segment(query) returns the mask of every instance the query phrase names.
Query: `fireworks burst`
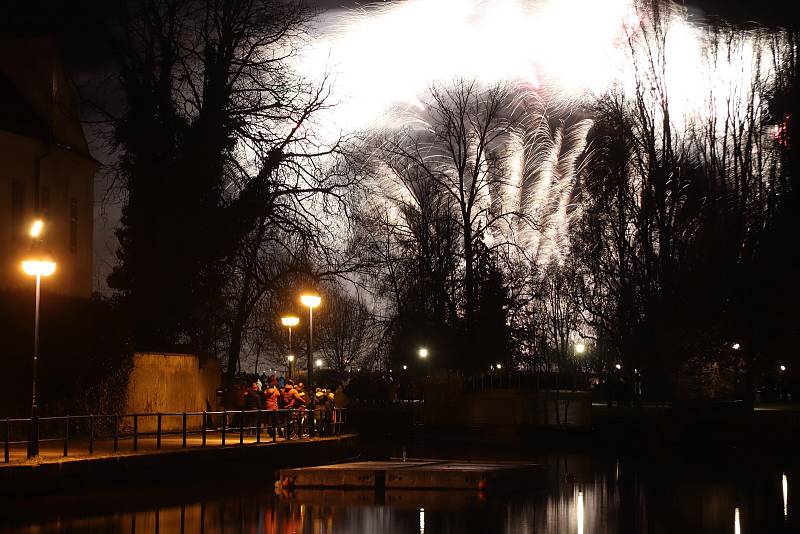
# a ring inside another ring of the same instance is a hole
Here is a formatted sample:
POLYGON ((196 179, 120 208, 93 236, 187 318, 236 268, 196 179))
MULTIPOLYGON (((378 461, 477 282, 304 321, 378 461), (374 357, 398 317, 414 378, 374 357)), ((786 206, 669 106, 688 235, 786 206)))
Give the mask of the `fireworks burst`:
MULTIPOLYGON (((662 103, 669 101, 670 119, 679 135, 689 139, 695 130, 724 128, 724 117, 743 115, 759 105, 763 94, 768 91, 774 77, 776 42, 785 47, 776 35, 755 31, 720 36, 721 31, 690 24, 682 7, 663 5, 663 12, 653 13, 653 3, 625 0, 406 0, 328 14, 320 23, 321 37, 303 57, 299 67, 311 77, 320 72, 331 72, 336 105, 324 122, 331 132, 365 130, 373 132, 430 132, 425 97, 430 88, 458 80, 474 80, 480 88, 510 83, 506 115, 515 118, 516 126, 505 131, 490 150, 504 155, 506 172, 504 179, 482 191, 480 212, 490 214, 501 206, 520 215, 512 222, 505 219, 489 232, 489 240, 512 240, 539 264, 560 260, 567 249, 569 221, 580 214, 576 189, 592 121, 583 119, 577 109, 588 99, 614 90, 626 95, 642 94, 658 115, 662 103), (649 70, 637 68, 649 61, 657 66, 649 70)), ((414 194, 385 172, 382 188, 394 198, 413 203, 414 194)), ((435 147, 429 147, 429 158, 438 158, 435 147)))

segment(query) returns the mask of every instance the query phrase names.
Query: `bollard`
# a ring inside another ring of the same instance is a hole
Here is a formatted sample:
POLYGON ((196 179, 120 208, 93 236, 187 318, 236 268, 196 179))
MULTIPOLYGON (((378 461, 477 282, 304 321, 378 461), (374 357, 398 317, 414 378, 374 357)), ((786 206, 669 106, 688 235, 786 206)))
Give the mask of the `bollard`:
POLYGON ((270 421, 272 429, 272 439, 273 443, 277 441, 277 436, 278 432, 277 423, 278 415, 277 411, 273 411, 271 414, 271 421, 270 421))
POLYGON ((202 447, 206 447, 207 431, 207 413, 204 409, 203 413, 202 430, 202 447))
POLYGON ((187 443, 187 415, 185 411, 182 415, 182 447, 186 449, 187 443))
POLYGON ((159 412, 157 415, 157 449, 161 448, 162 426, 162 414, 159 412))
POLYGON ((68 456, 69 442, 69 424, 70 420, 69 415, 67 415, 65 421, 64 435, 63 452, 63 456, 66 457, 68 456))
POLYGON ((138 415, 134 413, 133 418, 133 450, 136 451, 138 450, 138 415))
POLYGON ((256 415, 256 443, 260 443, 261 429, 261 409, 258 409, 256 415))
POLYGON ((241 412, 240 416, 239 433, 239 445, 243 444, 244 432, 245 412, 244 408, 241 412))
POLYGON ((291 428, 292 410, 290 409, 286 411, 286 434, 285 438, 287 441, 291 440, 291 428))

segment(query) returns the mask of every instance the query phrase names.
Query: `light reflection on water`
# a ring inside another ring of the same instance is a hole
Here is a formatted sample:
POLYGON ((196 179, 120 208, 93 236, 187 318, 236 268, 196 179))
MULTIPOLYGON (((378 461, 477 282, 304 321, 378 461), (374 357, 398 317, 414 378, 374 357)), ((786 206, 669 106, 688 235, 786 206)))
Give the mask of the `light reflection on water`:
MULTIPOLYGON (((548 485, 501 497, 470 492, 388 491, 381 497, 370 491, 299 490, 286 496, 267 491, 238 490, 220 495, 198 493, 165 501, 158 507, 129 503, 106 507, 103 512, 75 512, 75 507, 20 521, 13 532, 20 534, 67 532, 138 534, 156 532, 165 534, 238 532, 272 534, 347 534, 366 533, 389 534, 425 534, 474 533, 532 534, 691 533, 750 534, 799 531, 797 521, 789 513, 789 480, 794 468, 775 470, 750 469, 747 475, 717 467, 698 472, 688 469, 675 473, 668 466, 656 472, 625 461, 608 461, 586 456, 550 458, 547 463, 553 467, 548 485), (774 481, 780 480, 780 491, 774 481)), ((158 503, 158 490, 152 490, 158 503)))

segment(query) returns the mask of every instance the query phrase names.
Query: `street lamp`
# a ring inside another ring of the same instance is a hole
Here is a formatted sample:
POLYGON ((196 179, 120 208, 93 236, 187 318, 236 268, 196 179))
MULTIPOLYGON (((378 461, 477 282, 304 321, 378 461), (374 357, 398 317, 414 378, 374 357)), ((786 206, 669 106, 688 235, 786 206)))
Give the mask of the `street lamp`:
POLYGON ((418 349, 418 354, 421 359, 425 359, 427 358, 429 354, 429 350, 427 348, 423 347, 418 349))
POLYGON ((740 348, 740 344, 737 342, 736 342, 732 344, 732 349, 735 350, 739 350, 740 348))
POLYGON ((321 359, 317 359, 315 363, 317 368, 322 368, 323 366, 323 360, 321 359))
POLYGON ((495 367, 499 370, 499 369, 503 368, 502 367, 501 363, 497 363, 495 367))
POLYGON ((621 364, 617 363, 615 366, 616 370, 621 370, 622 367, 621 364))
POLYGON ((56 271, 56 264, 50 255, 41 250, 40 238, 45 224, 40 220, 35 220, 32 225, 30 231, 30 236, 36 240, 33 244, 33 248, 29 257, 22 261, 21 266, 23 271, 30 276, 35 276, 36 283, 35 288, 35 314, 32 380, 31 433, 28 448, 28 458, 38 456, 38 415, 37 392, 37 370, 39 346, 39 318, 40 310, 41 278, 50 276, 56 271))
POLYGON ((321 297, 316 294, 303 294, 300 298, 301 303, 309 309, 309 321, 307 347, 308 352, 307 361, 307 380, 308 386, 312 392, 313 390, 313 383, 312 379, 313 365, 313 309, 319 305, 321 301, 321 297))
POLYGON ((295 356, 291 354, 290 353, 287 357, 288 364, 288 371, 287 369, 288 378, 291 379, 293 375, 293 370, 294 366, 295 356))
POLYGON ((785 372, 787 368, 785 365, 781 364, 779 367, 779 368, 781 372, 785 372))
POLYGON ((586 348, 584 343, 577 343, 575 346, 575 353, 578 354, 582 354, 584 353, 586 348))
MULTIPOLYGON (((293 316, 285 316, 281 317, 281 321, 282 325, 288 327, 288 361, 292 364, 295 358, 291 355, 292 351, 291 345, 292 335, 292 328, 298 325, 300 320, 299 317, 293 316)), ((293 364, 289 370, 289 378, 292 378, 293 372, 293 364)))

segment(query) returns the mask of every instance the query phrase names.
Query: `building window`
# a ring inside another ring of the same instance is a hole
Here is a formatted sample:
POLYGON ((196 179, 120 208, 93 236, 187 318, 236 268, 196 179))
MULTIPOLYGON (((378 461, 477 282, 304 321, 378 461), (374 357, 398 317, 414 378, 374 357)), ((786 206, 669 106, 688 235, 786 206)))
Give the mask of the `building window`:
POLYGON ((11 217, 12 239, 16 240, 22 237, 24 222, 23 218, 24 214, 24 183, 15 180, 12 184, 12 193, 11 197, 12 201, 11 212, 11 217))
POLYGON ((74 254, 77 253, 78 239, 78 205, 76 199, 70 199, 70 252, 74 254))

